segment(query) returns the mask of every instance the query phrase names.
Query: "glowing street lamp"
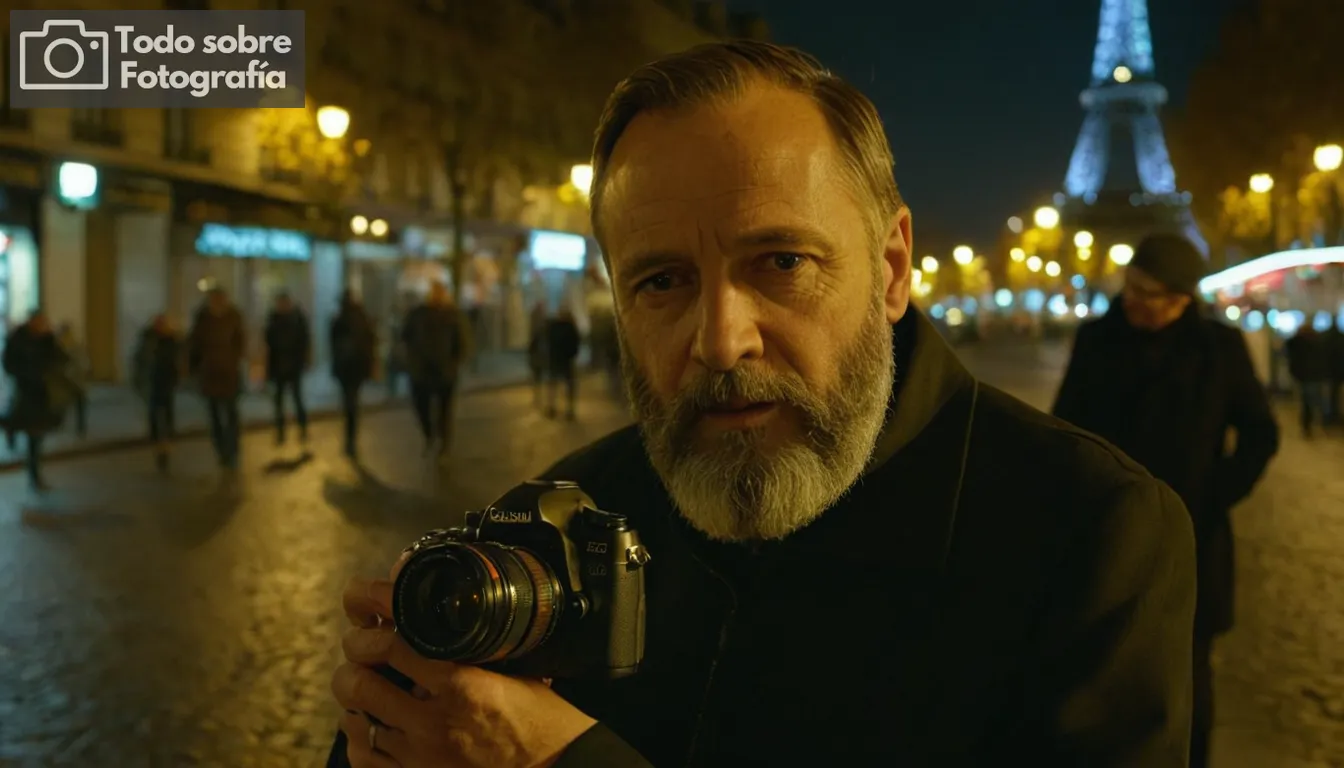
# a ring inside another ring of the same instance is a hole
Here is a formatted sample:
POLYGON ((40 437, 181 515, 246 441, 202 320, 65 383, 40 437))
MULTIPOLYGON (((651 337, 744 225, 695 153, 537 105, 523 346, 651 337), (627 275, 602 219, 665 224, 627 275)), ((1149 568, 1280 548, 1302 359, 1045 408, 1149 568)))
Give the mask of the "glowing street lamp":
POLYGON ((1081 261, 1085 261, 1089 260, 1092 254, 1092 249, 1089 247, 1079 247, 1077 250, 1077 258, 1081 261))
POLYGON ((933 255, 926 255, 921 262, 921 266, 924 273, 931 274, 936 274, 940 266, 938 260, 933 255))
POLYGON ((339 139, 345 136, 350 126, 350 115, 348 111, 340 107, 334 106, 325 106, 318 109, 316 116, 318 128, 322 136, 328 139, 339 139))
POLYGON ((1060 222, 1060 213, 1056 208, 1049 206, 1044 206, 1036 210, 1033 215, 1033 221, 1038 228, 1045 230, 1051 230, 1057 227, 1060 222))
POLYGON ((1113 71, 1113 77, 1116 82, 1122 84, 1130 82, 1133 77, 1133 72, 1127 67, 1122 65, 1116 67, 1113 71))
POLYGON ((1033 255, 1026 259, 1026 265, 1029 271, 1034 273, 1038 272, 1042 269, 1043 263, 1040 257, 1033 255))
POLYGON ((1344 163, 1344 147, 1338 144, 1330 144, 1317 147, 1313 155, 1313 161, 1317 170, 1323 172, 1332 172, 1338 170, 1344 163))
POLYGON ((591 165, 587 164, 579 164, 572 167, 570 173, 570 181, 573 186, 586 196, 591 193, 593 178, 593 169, 591 165))
POLYGON ((1015 247, 1010 250, 1010 257, 1012 261, 1018 263, 1023 262, 1026 258, 1025 250, 1019 247, 1015 247))
POLYGON ((1126 244, 1115 244, 1109 250, 1108 255, 1111 261, 1119 266, 1124 266, 1130 263, 1134 254, 1134 249, 1130 246, 1126 244))
POLYGON ((382 237, 387 234, 389 227, 388 223, 382 219, 374 219, 370 224, 370 233, 376 237, 382 237))
POLYGON ((1079 230, 1074 236, 1073 241, 1075 246, 1080 249, 1092 247, 1095 241, 1093 234, 1085 230, 1079 230))
POLYGON ((968 246, 962 245, 956 247, 953 252, 953 256, 956 263, 963 266, 967 266, 971 264, 974 259, 974 252, 972 248, 968 246))
POLYGON ((1048 276, 1053 277, 1058 277, 1061 273, 1061 267, 1056 261, 1050 261, 1045 266, 1045 271, 1048 276))
POLYGON ((1274 187, 1274 179, 1270 174, 1264 173, 1259 173, 1250 177, 1249 182, 1249 187, 1252 192, 1262 194, 1270 192, 1274 187))
POLYGON ((351 232, 356 235, 363 235, 368 232, 370 224, 369 220, 364 215, 354 215, 350 221, 351 232))

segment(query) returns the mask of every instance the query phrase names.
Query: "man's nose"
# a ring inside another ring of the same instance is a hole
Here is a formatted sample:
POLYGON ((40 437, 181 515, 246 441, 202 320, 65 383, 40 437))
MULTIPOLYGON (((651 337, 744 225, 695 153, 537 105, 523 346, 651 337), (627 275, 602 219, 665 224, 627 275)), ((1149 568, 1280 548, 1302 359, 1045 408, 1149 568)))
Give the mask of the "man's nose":
POLYGON ((758 322, 758 311, 754 297, 748 292, 741 290, 726 280, 706 284, 700 297, 698 324, 693 354, 695 360, 711 371, 729 371, 741 361, 760 359, 763 355, 763 343, 758 322))

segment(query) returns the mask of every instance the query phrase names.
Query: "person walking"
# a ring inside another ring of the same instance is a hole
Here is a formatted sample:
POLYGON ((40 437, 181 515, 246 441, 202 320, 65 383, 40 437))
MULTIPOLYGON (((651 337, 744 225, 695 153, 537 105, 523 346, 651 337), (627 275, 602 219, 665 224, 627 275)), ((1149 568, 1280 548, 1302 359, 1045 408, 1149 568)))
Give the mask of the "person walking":
POLYGON ((267 348, 267 376, 273 387, 274 416, 277 446, 285 444, 286 438, 285 394, 289 392, 293 401, 301 442, 306 443, 308 439, 308 418, 303 395, 303 378, 311 353, 311 336, 306 315, 297 307, 288 294, 282 292, 277 297, 266 324, 265 337, 267 348))
POLYGON ((403 325, 403 339, 406 345, 408 371, 411 381, 413 403, 425 440, 425 451, 427 455, 436 451, 440 457, 447 455, 451 441, 451 414, 460 368, 471 356, 472 335, 466 321, 443 282, 434 282, 425 303, 411 310, 403 325))
POLYGON ((360 395, 363 384, 372 377, 377 343, 373 322, 356 297, 348 289, 342 296, 338 314, 331 323, 330 338, 332 353, 332 374, 341 387, 345 432, 345 454, 352 459, 357 458, 357 447, 360 395))
POLYGON ((243 388, 242 367, 246 349, 246 331, 241 313, 229 299, 223 289, 216 288, 207 293, 206 303, 195 319, 188 341, 190 370, 197 379, 200 391, 206 401, 210 423, 212 442, 221 466, 227 469, 236 469, 239 457, 241 430, 238 400, 243 388))
POLYGON ((550 321, 547 330, 547 343, 549 370, 549 391, 547 415, 554 419, 557 414, 556 400, 559 383, 565 384, 567 405, 566 418, 571 421, 576 418, 577 375, 576 360, 580 350, 581 342, 579 331, 572 310, 568 307, 562 307, 557 316, 550 321))
POLYGON ((161 471, 167 471, 169 464, 170 445, 175 433, 175 399, 183 362, 182 344, 167 315, 161 312, 154 317, 149 326, 142 331, 136 351, 133 364, 135 386, 146 405, 150 439, 154 446, 156 464, 161 471))

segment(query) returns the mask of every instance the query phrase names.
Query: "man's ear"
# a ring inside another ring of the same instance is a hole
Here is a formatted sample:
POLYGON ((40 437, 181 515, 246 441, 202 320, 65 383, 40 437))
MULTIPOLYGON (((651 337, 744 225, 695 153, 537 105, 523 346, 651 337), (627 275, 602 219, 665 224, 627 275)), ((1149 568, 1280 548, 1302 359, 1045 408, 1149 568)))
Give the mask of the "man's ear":
POLYGON ((881 247, 882 271, 884 282, 883 292, 885 309, 888 321, 894 324, 903 318, 909 306, 912 280, 912 218, 908 207, 902 206, 889 221, 881 247))

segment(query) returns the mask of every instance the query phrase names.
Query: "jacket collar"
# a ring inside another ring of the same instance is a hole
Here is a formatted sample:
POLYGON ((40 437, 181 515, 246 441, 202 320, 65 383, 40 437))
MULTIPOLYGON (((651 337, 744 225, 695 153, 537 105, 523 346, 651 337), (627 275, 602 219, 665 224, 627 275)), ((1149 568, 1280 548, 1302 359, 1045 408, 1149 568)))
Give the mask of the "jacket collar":
POLYGON ((893 389, 888 422, 880 434, 864 475, 871 474, 912 442, 934 419, 955 394, 973 384, 973 378, 929 319, 912 304, 906 314, 893 328, 893 344, 897 367, 897 382, 893 389))

